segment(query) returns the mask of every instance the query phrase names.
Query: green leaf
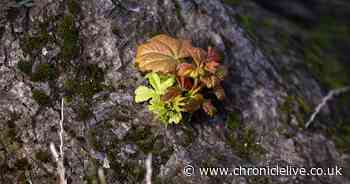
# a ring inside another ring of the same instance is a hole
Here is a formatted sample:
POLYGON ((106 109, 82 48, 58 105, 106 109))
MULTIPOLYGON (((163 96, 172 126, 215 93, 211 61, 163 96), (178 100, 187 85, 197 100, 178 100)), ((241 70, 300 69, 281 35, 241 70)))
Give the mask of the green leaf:
POLYGON ((174 85, 175 82, 175 80, 176 82, 175 77, 170 77, 168 78, 164 81, 161 82, 160 89, 161 94, 165 94, 165 93, 167 89, 168 88, 174 85))
POLYGON ((160 101, 156 101, 152 99, 151 102, 151 103, 152 104, 148 105, 148 109, 152 112, 156 114, 161 114, 166 111, 165 105, 164 103, 160 101))
POLYGON ((161 90, 161 81, 159 75, 156 73, 153 72, 148 74, 144 77, 146 78, 150 81, 149 82, 154 89, 155 89, 156 93, 160 94, 161 90))
POLYGON ((155 91, 145 86, 139 86, 135 91, 135 102, 138 103, 146 101, 155 96, 156 96, 155 91))
POLYGON ((182 114, 180 113, 171 112, 169 116, 170 116, 168 121, 169 123, 173 123, 177 124, 181 122, 182 118, 182 114))
POLYGON ((149 82, 154 89, 157 94, 162 95, 166 93, 167 88, 173 86, 176 81, 174 76, 170 76, 160 75, 154 72, 148 74, 144 77, 146 78, 150 81, 149 82))

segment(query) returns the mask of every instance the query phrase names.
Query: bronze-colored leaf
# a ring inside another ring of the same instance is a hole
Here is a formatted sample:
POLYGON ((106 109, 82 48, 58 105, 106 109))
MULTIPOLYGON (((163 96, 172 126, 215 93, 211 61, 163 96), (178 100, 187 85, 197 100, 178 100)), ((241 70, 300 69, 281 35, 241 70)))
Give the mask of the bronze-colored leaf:
POLYGON ((139 68, 142 72, 148 71, 168 73, 175 73, 177 64, 180 64, 180 59, 185 58, 190 56, 188 50, 192 47, 190 41, 177 39, 170 37, 166 35, 158 35, 151 39, 149 42, 139 46, 137 50, 136 60, 135 62, 139 68))
POLYGON ((213 88, 219 84, 220 83, 220 79, 214 75, 208 75, 210 76, 201 77, 201 82, 205 84, 207 88, 213 88))
POLYGON ((181 91, 178 88, 172 87, 171 88, 170 87, 164 95, 162 95, 161 100, 165 102, 169 101, 170 100, 171 100, 177 96, 181 95, 181 91))
POLYGON ((202 103, 203 105, 204 98, 201 94, 197 94, 194 96, 189 98, 189 99, 184 108, 186 112, 194 112, 201 108, 202 103))
POLYGON ((211 47, 208 47, 208 51, 207 62, 220 62, 220 57, 216 50, 211 47))
POLYGON ((195 68, 196 69, 194 65, 192 64, 186 63, 182 63, 178 65, 177 68, 177 75, 182 77, 189 76, 190 76, 193 71, 194 73, 195 68))
POLYGON ((198 67, 202 67, 202 65, 205 61, 207 56, 206 52, 202 49, 201 48, 191 47, 193 48, 189 48, 188 51, 189 53, 193 59, 193 60, 197 66, 198 67))
POLYGON ((177 77, 177 81, 181 89, 186 90, 186 91, 191 90, 192 86, 193 88, 193 83, 191 79, 187 77, 177 77))
POLYGON ((220 63, 214 61, 210 61, 206 63, 205 64, 205 70, 209 71, 209 72, 214 74, 216 72, 217 68, 220 64, 220 63))

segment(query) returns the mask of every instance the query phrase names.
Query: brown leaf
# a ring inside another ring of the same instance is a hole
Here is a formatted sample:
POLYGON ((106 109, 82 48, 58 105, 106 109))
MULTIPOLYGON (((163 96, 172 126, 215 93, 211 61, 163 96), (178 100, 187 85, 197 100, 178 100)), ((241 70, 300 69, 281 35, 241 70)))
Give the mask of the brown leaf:
POLYGON ((208 51, 207 62, 218 62, 216 63, 220 62, 220 57, 216 50, 211 47, 208 47, 208 51))
POLYGON ((194 96, 189 98, 188 102, 186 103, 185 108, 184 106, 186 112, 194 112, 199 109, 200 109, 201 106, 204 100, 204 98, 201 94, 197 94, 194 96))
POLYGON ((164 94, 161 98, 162 101, 166 102, 170 100, 171 100, 177 96, 181 95, 181 91, 178 89, 174 87, 172 87, 168 89, 166 93, 167 94, 164 94))
POLYGON ((177 80, 178 83, 181 88, 188 91, 189 90, 193 87, 193 83, 191 79, 187 77, 178 77, 177 80))
POLYGON ((210 76, 201 77, 201 82, 205 84, 207 88, 213 88, 219 84, 220 83, 220 79, 214 75, 208 75, 210 76))
POLYGON ((189 48, 188 51, 189 53, 193 59, 193 60, 197 66, 197 67, 201 67, 201 66, 205 61, 207 56, 206 52, 202 49, 201 48, 191 47, 193 48, 189 48))
POLYGON ((211 62, 207 62, 205 65, 205 70, 209 71, 209 72, 214 74, 216 72, 217 68, 220 64, 220 63, 213 61, 209 61, 211 62))
POLYGON ((148 71, 168 73, 175 73, 177 64, 180 64, 180 59, 185 58, 190 56, 188 50, 192 47, 190 41, 177 39, 170 37, 166 35, 159 35, 152 38, 149 42, 139 46, 137 50, 136 60, 135 62, 139 68, 142 72, 148 71))
POLYGON ((191 64, 187 63, 182 63, 178 65, 177 68, 177 75, 182 77, 189 76, 190 76, 193 71, 195 70, 195 66, 191 64))

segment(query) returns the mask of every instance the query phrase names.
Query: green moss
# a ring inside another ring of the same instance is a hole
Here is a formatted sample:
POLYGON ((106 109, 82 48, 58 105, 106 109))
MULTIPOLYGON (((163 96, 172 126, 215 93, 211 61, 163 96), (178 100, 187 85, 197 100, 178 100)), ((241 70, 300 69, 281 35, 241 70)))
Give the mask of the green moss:
POLYGON ((77 1, 75 0, 68 0, 67 2, 67 6, 70 13, 74 15, 78 14, 81 10, 79 5, 77 1))
POLYGON ((30 164, 28 160, 25 158, 20 159, 16 160, 15 164, 13 165, 17 168, 15 169, 22 170, 28 170, 30 168, 30 164))
POLYGON ((78 111, 78 118, 80 121, 84 121, 90 119, 92 116, 93 115, 90 109, 89 110, 89 106, 85 105, 80 105, 78 111))
POLYGON ((287 96, 284 102, 281 107, 281 111, 289 115, 289 114, 293 113, 293 102, 295 101, 295 97, 293 96, 287 96))
POLYGON ((104 74, 103 70, 96 65, 94 64, 87 64, 89 65, 80 66, 80 68, 76 76, 65 80, 64 83, 64 88, 65 94, 66 96, 71 98, 76 95, 77 95, 85 99, 85 101, 89 101, 95 94, 107 88, 106 87, 102 82, 104 81, 104 74))
POLYGON ((261 25, 266 28, 270 29, 273 28, 273 24, 274 26, 272 19, 265 19, 261 21, 261 25))
POLYGON ((125 138, 125 141, 128 142, 135 144, 145 153, 149 153, 153 151, 155 138, 151 131, 152 130, 148 127, 136 127, 138 128, 133 128, 133 130, 128 133, 125 138))
POLYGON ((237 134, 233 134, 233 133, 229 135, 227 141, 228 143, 231 147, 234 152, 240 156, 240 157, 249 159, 250 158, 259 157, 266 152, 264 148, 259 144, 256 143, 255 138, 255 133, 254 129, 246 128, 242 130, 244 131, 237 134))
POLYGON ((70 15, 66 15, 58 28, 58 32, 63 41, 62 45, 61 46, 61 55, 63 60, 65 61, 69 61, 73 59, 78 56, 79 52, 79 43, 78 45, 79 39, 79 33, 75 25, 74 18, 70 15))
POLYGON ((228 129, 233 130, 237 129, 237 127, 238 129, 240 125, 240 121, 239 114, 238 114, 234 112, 230 112, 228 115, 227 121, 227 125, 228 129))
POLYGON ((144 166, 134 162, 130 161, 122 163, 118 162, 120 161, 114 161, 116 162, 111 162, 111 168, 115 171, 113 174, 117 179, 119 182, 126 183, 142 183, 146 172, 144 166))
POLYGON ((194 136, 195 132, 191 129, 184 129, 184 136, 183 138, 184 140, 182 145, 185 147, 189 146, 190 145, 191 145, 195 138, 195 134, 194 136))
POLYGON ((304 127, 305 117, 306 114, 311 112, 311 108, 306 104, 302 98, 293 96, 287 96, 284 102, 281 106, 280 109, 282 113, 286 114, 288 118, 287 122, 289 123, 291 120, 292 115, 295 117, 298 123, 298 127, 302 128, 304 127))
POLYGON ((253 22, 251 17, 247 15, 237 15, 237 19, 241 24, 247 31, 252 31, 253 29, 253 22))
POLYGON ((74 79, 69 78, 65 80, 64 83, 63 87, 66 93, 66 95, 67 95, 71 96, 72 95, 78 91, 79 81, 78 81, 74 79))
POLYGON ((325 87, 333 89, 333 88, 337 88, 342 87, 349 84, 350 73, 350 66, 342 64, 338 59, 333 56, 329 55, 325 56, 316 52, 323 52, 321 51, 315 51, 319 49, 321 49, 316 46, 315 46, 311 49, 309 49, 305 51, 305 60, 308 67, 313 74, 325 87))
POLYGON ((32 96, 35 101, 40 105, 42 106, 46 106, 50 104, 50 97, 48 95, 47 96, 45 92, 37 90, 33 90, 32 92, 32 96))
POLYGON ((334 130, 334 134, 333 135, 337 149, 341 151, 342 152, 346 153, 350 153, 350 122, 346 122, 344 123, 340 123, 338 128, 334 130))
POLYGON ((235 6, 240 4, 243 2, 240 0, 224 0, 224 3, 230 5, 235 6))
POLYGON ((31 75, 32 71, 33 62, 31 61, 26 61, 22 60, 17 64, 17 68, 22 72, 28 75, 31 75))
POLYGON ((35 157, 36 159, 45 163, 49 162, 50 160, 50 154, 48 152, 41 150, 37 152, 36 151, 35 157))
POLYGON ((26 35, 24 40, 22 44, 22 47, 24 51, 25 52, 32 55, 37 53, 41 51, 41 50, 50 40, 51 39, 50 36, 46 30, 41 30, 39 34, 34 36, 30 36, 29 34, 26 35))
POLYGON ((104 145, 98 140, 98 136, 97 131, 96 129, 90 129, 88 135, 88 142, 94 150, 99 151, 103 152, 102 151, 104 150, 102 145, 104 145))
POLYGON ((88 99, 93 97, 93 95, 102 90, 102 86, 100 84, 93 80, 89 80, 91 81, 83 81, 80 83, 79 92, 79 93, 83 98, 88 99))
POLYGON ((118 36, 120 35, 120 31, 118 27, 117 26, 113 26, 112 29, 112 33, 118 36))
POLYGON ((58 76, 58 72, 54 65, 52 64, 45 63, 38 65, 38 66, 34 72, 31 77, 31 80, 35 82, 43 82, 56 79, 58 76))
POLYGON ((302 99, 304 98, 299 98, 301 97, 297 98, 298 106, 299 104, 299 109, 304 113, 310 113, 312 110, 310 106, 302 99))
POLYGON ((181 19, 182 15, 181 17, 181 5, 176 1, 172 1, 174 2, 175 10, 177 17, 181 19))
POLYGON ((128 173, 133 178, 134 182, 142 182, 144 179, 146 171, 144 167, 134 163, 129 162, 124 165, 123 166, 124 173, 128 173))
POLYGON ((349 84, 350 72, 350 66, 347 62, 348 58, 346 58, 348 50, 343 49, 348 47, 350 42, 350 26, 339 23, 331 17, 322 17, 320 25, 309 32, 309 36, 306 40, 304 51, 305 60, 309 70, 310 70, 313 75, 324 87, 332 89, 342 87, 349 84))

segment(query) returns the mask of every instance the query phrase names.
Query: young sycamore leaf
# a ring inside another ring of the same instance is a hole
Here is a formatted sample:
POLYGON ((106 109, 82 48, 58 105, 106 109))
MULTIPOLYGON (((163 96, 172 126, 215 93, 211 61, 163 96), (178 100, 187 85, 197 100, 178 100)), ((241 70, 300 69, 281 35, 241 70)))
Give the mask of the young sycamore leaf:
POLYGON ((160 94, 161 92, 161 83, 159 75, 156 73, 153 72, 148 74, 145 76, 146 80, 147 78, 150 84, 154 89, 156 93, 160 94))
POLYGON ((192 113, 202 108, 209 116, 213 116, 217 110, 210 99, 205 99, 201 92, 204 90, 210 90, 219 100, 223 100, 225 96, 224 88, 220 84, 227 72, 225 67, 220 65, 220 56, 213 48, 209 47, 207 51, 197 47, 193 47, 189 41, 177 39, 164 35, 158 35, 138 47, 135 64, 143 72, 150 72, 145 77, 148 81, 150 86, 140 86, 135 91, 135 99, 136 103, 149 101, 148 109, 155 114, 158 119, 166 125, 173 123, 177 124, 181 122, 183 117, 183 113, 192 113))
POLYGON ((167 73, 175 73, 177 64, 178 64, 182 61, 179 60, 190 56, 187 50, 192 47, 190 41, 186 40, 181 40, 170 37, 166 35, 159 35, 152 38, 149 42, 139 46, 137 50, 136 60, 135 62, 139 69, 144 72, 149 71, 167 73))
POLYGON ((143 102, 149 100, 149 99, 154 97, 156 95, 155 91, 145 86, 139 86, 135 91, 135 102, 138 103, 143 102))
POLYGON ((146 78, 150 81, 149 82, 154 89, 157 94, 161 95, 165 94, 166 90, 173 85, 174 85, 175 81, 175 77, 171 76, 164 76, 162 77, 157 74, 158 73, 153 72, 148 74, 147 74, 145 78, 146 78))
POLYGON ((168 88, 175 84, 175 77, 171 76, 162 77, 160 76, 156 73, 151 73, 147 75, 146 76, 153 89, 149 88, 145 86, 139 86, 135 91, 135 102, 138 103, 142 102, 147 101, 152 98, 151 103, 154 103, 160 100, 160 96, 165 94, 168 88))

